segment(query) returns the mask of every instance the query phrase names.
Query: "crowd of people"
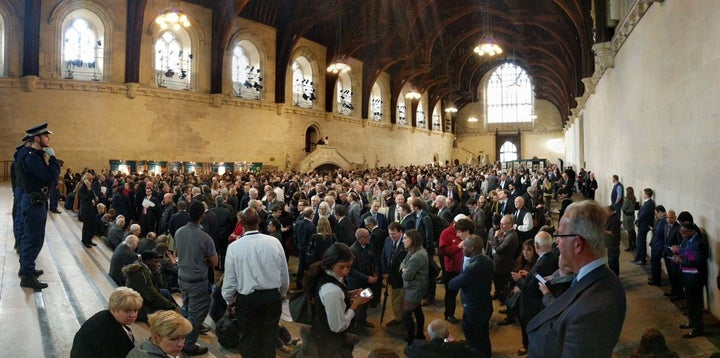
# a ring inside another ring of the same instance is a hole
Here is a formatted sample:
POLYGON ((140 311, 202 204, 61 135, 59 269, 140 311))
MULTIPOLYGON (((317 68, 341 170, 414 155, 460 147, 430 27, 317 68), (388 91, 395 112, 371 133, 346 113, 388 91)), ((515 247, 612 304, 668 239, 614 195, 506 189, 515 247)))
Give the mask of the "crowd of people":
MULTIPOLYGON (((694 329, 686 338, 702 335, 702 287, 707 277, 707 244, 689 215, 654 205, 652 189, 643 190, 644 201, 631 228, 627 225, 636 208, 632 187, 624 188, 615 175, 609 206, 603 207, 593 200, 572 203, 574 192, 594 200, 598 184, 593 173, 555 167, 502 169, 498 166, 415 166, 343 171, 298 173, 284 172, 222 174, 164 173, 157 175, 131 175, 83 170, 71 191, 64 194, 67 210, 77 210, 83 223, 82 243, 91 251, 96 235, 113 251, 109 275, 120 286, 128 286, 121 304, 112 300, 102 322, 118 322, 132 341, 128 325, 138 319, 160 326, 148 341, 135 348, 133 357, 150 350, 198 355, 206 354, 208 348, 196 343, 212 304, 211 286, 222 298, 240 331, 238 350, 247 356, 274 357, 282 303, 290 290, 303 290, 316 304, 312 326, 304 331, 300 349, 309 356, 352 356, 353 346, 376 324, 367 320, 367 310, 381 305, 383 318, 390 298, 387 327, 404 326, 408 356, 429 348, 491 356, 489 325, 495 299, 507 305, 501 325, 520 323, 519 355, 558 356, 572 351, 573 356, 609 356, 619 336, 625 316, 625 294, 619 279, 620 223, 636 243, 636 264, 645 264, 646 236, 651 232, 651 284, 661 285, 661 262, 665 262, 672 289, 666 296, 687 300, 690 322, 682 327, 694 329), (423 307, 435 303, 437 283, 445 284, 444 321, 432 321, 426 328, 423 307), (452 345, 437 344, 448 336, 446 324, 458 324, 456 298, 459 293, 463 307, 462 326, 466 340, 452 345), (291 273, 288 267, 289 256, 298 256, 298 271, 291 273), (176 304, 172 292, 180 292, 183 304, 176 304), (215 273, 224 272, 223 281, 215 284, 215 273), (549 210, 554 199, 560 209, 549 210)), ((44 288, 31 265, 21 267, 22 287, 44 288)), ((76 345, 90 324, 90 319, 77 334, 76 345)), ((66 183, 76 178, 69 169, 66 183)), ((59 177, 59 166, 49 173, 59 177)))

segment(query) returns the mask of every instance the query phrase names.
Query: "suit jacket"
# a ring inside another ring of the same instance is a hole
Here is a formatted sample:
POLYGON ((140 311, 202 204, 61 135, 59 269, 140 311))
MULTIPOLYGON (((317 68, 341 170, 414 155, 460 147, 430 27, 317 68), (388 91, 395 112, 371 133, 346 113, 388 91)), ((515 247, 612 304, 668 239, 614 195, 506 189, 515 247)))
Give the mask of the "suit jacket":
POLYGON ((388 223, 395 222, 395 215, 399 208, 397 208, 399 207, 395 204, 388 206, 388 212, 387 219, 388 223))
POLYGON ((518 280, 517 285, 521 288, 520 305, 519 311, 520 317, 528 320, 537 315, 544 307, 542 301, 543 295, 538 286, 538 280, 535 276, 536 273, 543 277, 552 275, 558 268, 558 258, 551 252, 547 252, 539 258, 526 277, 518 280))
POLYGON ((489 257, 485 255, 478 255, 470 259, 461 273, 448 283, 449 290, 461 290, 461 298, 465 314, 476 316, 480 316, 479 321, 489 320, 493 310, 491 291, 492 280, 494 275, 493 264, 489 257))
POLYGON ((665 237, 664 246, 666 256, 672 256, 673 254, 668 247, 675 245, 680 245, 683 241, 682 237, 679 232, 680 224, 676 221, 674 225, 671 226, 669 231, 665 237))
POLYGON ((101 358, 124 358, 134 348, 134 344, 130 339, 122 325, 112 316, 111 311, 104 310, 97 313, 90 318, 83 324, 75 335, 71 352, 69 357, 74 358, 96 357, 101 358))
POLYGON ((339 242, 345 243, 346 245, 350 246, 356 241, 355 234, 355 228, 354 224, 350 221, 348 217, 344 217, 338 221, 334 230, 334 232, 339 242))
POLYGON ((385 241, 388 236, 387 232, 383 229, 377 225, 370 233, 370 245, 372 249, 376 262, 376 266, 379 267, 380 259, 385 241))
POLYGON ((664 250, 665 234, 665 228, 667 224, 666 218, 662 218, 658 220, 653 230, 653 234, 652 238, 650 242, 651 252, 652 255, 661 256, 664 250))
POLYGON ((119 286, 124 286, 126 278, 122 271, 122 268, 127 265, 131 264, 138 260, 138 256, 136 252, 131 249, 125 244, 120 244, 115 250, 110 260, 109 275, 115 282, 119 286))
POLYGON ((181 227, 189 223, 189 215, 187 211, 179 211, 171 216, 169 227, 170 235, 175 236, 176 231, 181 227))
POLYGON ((565 292, 530 321, 527 326, 529 341, 529 357, 611 357, 614 348, 619 339, 626 313, 626 298, 624 289, 619 279, 606 265, 601 265, 581 279, 576 285, 565 292))
POLYGON ((353 290, 359 288, 365 288, 370 286, 368 279, 377 273, 377 269, 375 265, 375 258, 372 248, 369 244, 362 247, 357 240, 350 247, 354 257, 352 268, 346 278, 346 282, 348 290, 353 290))
POLYGON ((403 232, 411 229, 415 229, 416 218, 414 214, 411 213, 401 220, 400 222, 403 228, 403 232))
POLYGON ((654 214, 655 204, 652 199, 647 199, 642 205, 638 213, 635 223, 638 227, 638 231, 652 227, 654 223, 654 214))
MULTIPOLYGON (((375 214, 375 218, 377 222, 378 227, 382 228, 383 230, 387 230, 388 225, 389 223, 387 219, 384 214, 383 214, 379 212, 375 214)), ((373 214, 369 211, 365 213, 360 217, 360 223, 359 227, 364 228, 365 228, 365 226, 364 219, 372 215, 373 214)))
POLYGON ((399 268, 407 253, 401 239, 399 243, 398 243, 396 251, 394 255, 392 254, 393 242, 391 238, 387 237, 384 244, 381 256, 380 275, 388 273, 388 282, 392 288, 403 288, 403 280, 399 268))

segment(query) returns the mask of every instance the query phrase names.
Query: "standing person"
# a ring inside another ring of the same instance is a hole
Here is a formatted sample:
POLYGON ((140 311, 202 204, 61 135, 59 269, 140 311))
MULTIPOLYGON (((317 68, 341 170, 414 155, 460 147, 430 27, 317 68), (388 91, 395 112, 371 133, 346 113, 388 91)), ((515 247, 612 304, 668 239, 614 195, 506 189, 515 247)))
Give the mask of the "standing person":
POLYGON ((626 191, 626 195, 621 206, 621 210, 623 217, 622 221, 623 225, 623 229, 628 232, 628 237, 629 247, 624 251, 628 252, 632 252, 636 250, 637 238, 635 227, 635 205, 637 200, 635 196, 633 187, 627 187, 626 191))
POLYGON ((515 221, 513 215, 507 214, 500 219, 500 230, 495 231, 495 238, 499 241, 495 248, 493 258, 494 278, 493 278, 495 289, 494 297, 504 302, 507 297, 507 286, 511 278, 511 272, 515 266, 516 258, 516 253, 520 245, 519 239, 514 228, 515 221))
POLYGON ((23 144, 17 147, 13 157, 13 163, 11 169, 11 185, 13 192, 13 205, 12 210, 13 228, 13 232, 15 240, 14 247, 16 253, 20 254, 20 245, 21 239, 24 234, 24 222, 21 210, 22 197, 24 194, 24 189, 22 183, 22 171, 21 162, 19 161, 21 153, 32 144, 30 140, 33 138, 27 135, 22 140, 23 144))
POLYGON ((299 260, 296 278, 296 288, 299 290, 303 288, 302 285, 304 272, 311 263, 307 262, 307 254, 308 245, 310 244, 312 236, 316 233, 317 229, 313 222, 314 210, 310 207, 306 207, 302 213, 302 218, 295 223, 293 233, 293 245, 298 255, 299 260))
POLYGON ((595 200, 595 194, 598 187, 598 183, 595 177, 594 171, 589 173, 589 178, 585 185, 585 190, 587 199, 595 200))
POLYGON ((645 265, 647 258, 647 236, 654 224, 655 204, 652 198, 653 194, 653 190, 649 188, 645 188, 643 191, 643 203, 639 211, 635 223, 638 228, 635 259, 633 263, 640 265, 645 265))
POLYGON ((527 324, 529 357, 610 357, 619 338, 626 313, 626 298, 624 289, 618 277, 604 264, 606 253, 604 244, 606 212, 596 201, 586 200, 570 205, 561 219, 556 236, 560 253, 559 266, 568 268, 577 274, 571 287, 546 307, 527 324))
POLYGON ((675 263, 673 257, 672 246, 681 245, 682 241, 682 237, 679 231, 680 225, 677 220, 677 216, 675 210, 668 210, 666 217, 667 224, 666 224, 664 236, 664 249, 665 247, 664 257, 665 265, 671 287, 670 291, 663 294, 671 299, 671 301, 677 301, 685 298, 682 286, 682 278, 679 264, 675 263))
MULTIPOLYGON (((390 288, 391 302, 394 319, 388 322, 385 326, 390 327, 399 324, 402 319, 402 304, 404 295, 402 274, 399 269, 407 253, 402 241, 404 235, 402 225, 398 222, 393 222, 388 225, 389 235, 385 242, 381 256, 380 272, 390 288)), ((381 294, 378 291, 377 295, 381 294)))
POLYGON ((143 300, 139 293, 127 287, 118 287, 110 296, 108 300, 108 308, 97 313, 84 322, 74 337, 70 354, 71 358, 99 357, 104 358, 123 358, 135 347, 135 341, 132 331, 129 326, 134 323, 143 304, 143 300))
POLYGON ((193 325, 193 331, 187 335, 183 352, 190 356, 207 354, 209 348, 196 344, 204 320, 208 313, 211 300, 209 290, 210 284, 208 278, 208 269, 218 265, 218 256, 212 239, 200 226, 203 220, 205 208, 204 204, 198 201, 192 201, 189 207, 189 216, 190 222, 177 230, 175 240, 178 262, 178 282, 183 301, 181 312, 193 325))
POLYGON ((359 341, 358 336, 349 333, 348 329, 359 307, 370 301, 371 297, 362 297, 359 290, 349 292, 344 282, 350 271, 353 263, 353 253, 346 244, 336 243, 326 250, 321 261, 311 265, 304 279, 306 294, 312 294, 314 298, 315 308, 313 315, 312 327, 304 349, 316 351, 318 357, 334 357, 351 358, 354 347, 359 341))
MULTIPOLYGON (((352 268, 347 278, 347 288, 351 291, 373 287, 378 280, 377 270, 375 256, 370 244, 370 234, 367 229, 360 228, 355 231, 356 240, 350 248, 354 257, 352 268)), ((367 306, 363 305, 356 312, 354 320, 356 327, 375 328, 374 324, 367 321, 367 306)), ((378 295, 374 291, 374 296, 378 295)))
POLYGON ((454 278, 459 275, 462 269, 464 259, 463 250, 459 247, 459 243, 473 233, 474 227, 473 222, 468 219, 464 214, 458 214, 454 219, 453 225, 450 225, 441 233, 439 243, 439 250, 445 263, 445 272, 443 279, 446 288, 444 302, 445 309, 444 314, 445 320, 455 325, 459 321, 455 318, 456 302, 459 290, 451 290, 448 286, 450 281, 454 278))
POLYGON ((704 307, 703 292, 703 288, 707 279, 707 273, 708 244, 705 238, 699 233, 697 228, 692 221, 685 221, 680 226, 680 233, 683 238, 683 243, 679 246, 673 246, 672 250, 675 255, 674 260, 681 268, 681 279, 684 287, 687 305, 689 323, 680 326, 681 329, 693 329, 682 337, 688 339, 704 335, 704 324, 702 318, 702 314, 704 307))
POLYGON ((623 207, 624 189, 623 184, 619 180, 618 175, 612 175, 612 182, 613 186, 611 190, 611 204, 616 212, 620 212, 622 205, 623 207))
POLYGON ((484 244, 481 238, 476 235, 470 235, 461 243, 465 257, 469 258, 462 272, 448 283, 448 287, 453 290, 461 290, 461 298, 464 310, 462 321, 463 329, 468 345, 479 353, 481 357, 491 357, 492 353, 489 328, 489 323, 493 310, 491 291, 493 272, 493 263, 490 258, 483 254, 484 244))
POLYGON ((282 299, 287 293, 289 286, 289 273, 282 244, 274 237, 259 232, 260 218, 258 212, 252 208, 248 208, 243 211, 241 218, 245 232, 241 238, 229 245, 225 262, 225 275, 222 288, 222 294, 230 310, 235 313, 239 330, 245 337, 240 344, 239 350, 243 356, 268 358, 275 357, 275 345, 279 320, 282 307, 282 299))
POLYGON ((31 146, 23 148, 18 158, 21 169, 23 192, 20 208, 24 224, 24 234, 20 243, 20 269, 19 273, 21 277, 20 286, 37 290, 48 288, 47 284, 39 281, 37 277, 43 274, 43 270, 36 270, 35 262, 43 246, 48 209, 48 193, 49 187, 56 184, 60 170, 60 161, 56 159, 54 151, 49 147, 51 130, 49 132, 47 122, 27 130, 28 136, 33 137, 31 146))
POLYGON ((80 210, 77 218, 83 223, 82 230, 82 243, 87 249, 97 245, 91 241, 92 240, 94 233, 95 206, 98 198, 92 189, 93 175, 89 172, 84 174, 77 193, 80 210))
POLYGON ((407 252, 407 254, 400 266, 400 271, 402 275, 404 295, 402 306, 403 312, 403 320, 407 334, 406 341, 408 345, 412 344, 415 338, 424 339, 423 326, 424 328, 424 315, 422 310, 421 301, 427 290, 428 284, 428 271, 429 261, 427 252, 423 247, 423 236, 416 230, 408 230, 403 237, 403 244, 407 252), (414 313, 415 322, 412 317, 414 313))
POLYGON ((621 238, 620 227, 620 222, 618 213, 615 212, 612 206, 607 206, 607 218, 605 224, 605 231, 606 235, 605 240, 605 246, 607 250, 608 266, 618 277, 619 275, 619 267, 620 245, 621 238))
POLYGON ((652 238, 650 244, 651 249, 650 260, 650 271, 651 275, 648 284, 660 286, 662 285, 662 258, 665 251, 665 246, 664 246, 667 221, 666 217, 667 215, 665 207, 662 205, 657 205, 655 208, 655 217, 656 221, 652 231, 652 238))

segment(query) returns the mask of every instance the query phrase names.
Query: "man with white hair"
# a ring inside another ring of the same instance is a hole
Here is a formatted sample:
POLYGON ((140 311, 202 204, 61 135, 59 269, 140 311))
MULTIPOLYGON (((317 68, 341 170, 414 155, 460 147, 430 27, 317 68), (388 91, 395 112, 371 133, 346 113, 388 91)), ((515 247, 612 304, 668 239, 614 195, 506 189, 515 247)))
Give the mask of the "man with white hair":
POLYGON ((138 235, 129 235, 114 251, 110 261, 109 275, 115 282, 119 286, 125 286, 125 277, 122 272, 122 268, 138 260, 138 257, 136 251, 139 241, 138 235))
POLYGON ((439 319, 435 319, 428 324, 425 335, 429 342, 422 340, 416 339, 410 347, 409 345, 405 352, 407 356, 412 358, 417 357, 429 357, 433 358, 477 356, 477 352, 473 352, 466 346, 465 342, 454 341, 450 334, 446 323, 439 319))
POLYGON ((125 225, 125 217, 122 215, 118 215, 115 221, 110 227, 107 235, 105 239, 105 244, 114 251, 122 241, 125 235, 123 228, 125 225))

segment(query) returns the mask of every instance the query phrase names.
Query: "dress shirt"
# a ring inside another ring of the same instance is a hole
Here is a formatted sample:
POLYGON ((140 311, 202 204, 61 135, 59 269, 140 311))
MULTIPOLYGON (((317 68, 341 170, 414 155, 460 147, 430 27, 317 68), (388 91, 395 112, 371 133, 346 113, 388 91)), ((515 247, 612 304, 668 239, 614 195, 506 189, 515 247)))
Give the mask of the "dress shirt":
POLYGON ((289 287, 289 280, 288 269, 282 245, 275 237, 260 233, 256 230, 245 232, 244 236, 230 244, 227 250, 225 262, 225 276, 222 289, 223 298, 230 304, 234 301, 236 292, 247 296, 257 290, 278 289, 281 296, 285 296, 289 287))
MULTIPOLYGON (((343 290, 334 283, 329 282, 320 287, 319 296, 325 308, 329 327, 333 332, 341 332, 347 329, 355 315, 354 310, 346 306, 345 301, 345 296, 343 290)), ((331 270, 326 270, 325 272, 339 281, 339 282, 344 283, 343 278, 338 276, 331 270)))
POLYGON ((601 266, 606 262, 606 257, 602 257, 595 260, 580 268, 580 269, 576 276, 575 280, 579 281, 586 275, 591 272, 595 269, 601 266))

